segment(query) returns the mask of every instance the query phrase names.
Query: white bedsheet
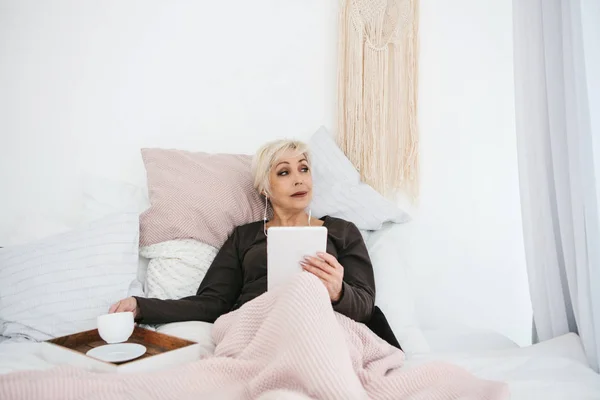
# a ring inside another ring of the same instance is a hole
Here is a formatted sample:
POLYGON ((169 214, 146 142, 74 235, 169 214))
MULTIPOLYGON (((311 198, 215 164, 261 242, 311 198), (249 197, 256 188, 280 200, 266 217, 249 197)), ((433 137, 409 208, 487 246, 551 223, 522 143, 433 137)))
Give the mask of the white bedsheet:
MULTIPOLYGON (((463 367, 481 378, 506 381, 510 386, 512 400, 529 400, 534 399, 555 400, 570 399, 585 400, 600 399, 600 376, 588 367, 581 346, 579 339, 576 335, 570 334, 553 340, 529 347, 504 350, 474 352, 436 353, 408 356, 405 364, 407 368, 435 360, 447 361, 463 367)), ((12 343, 2 342, 0 346, 0 373, 5 373, 24 370, 41 370, 51 368, 53 364, 36 356, 39 343, 12 343)))
POLYGON ((493 351, 444 353, 436 353, 416 355, 407 359, 407 367, 411 367, 419 364, 436 360, 449 362, 463 367, 481 378, 506 381, 509 385, 512 399, 533 399, 556 400, 568 399, 587 400, 600 400, 600 375, 596 374, 588 365, 578 336, 573 334, 569 334, 546 342, 523 348, 517 348, 493 351))
POLYGON ((54 367, 54 364, 44 360, 37 355, 40 343, 24 342, 21 343, 8 340, 0 342, 0 374, 4 374, 12 372, 28 370, 43 370, 54 367))
MULTIPOLYGON (((471 355, 467 357, 438 357, 432 356, 421 358, 420 362, 435 360, 444 360, 463 367, 479 377, 488 379, 506 381, 509 385, 512 399, 524 399, 565 400, 569 399, 586 400, 600 400, 600 377, 589 368, 568 358, 556 357, 506 356, 487 357, 471 355)), ((414 359, 408 362, 409 366, 416 364, 414 359)))

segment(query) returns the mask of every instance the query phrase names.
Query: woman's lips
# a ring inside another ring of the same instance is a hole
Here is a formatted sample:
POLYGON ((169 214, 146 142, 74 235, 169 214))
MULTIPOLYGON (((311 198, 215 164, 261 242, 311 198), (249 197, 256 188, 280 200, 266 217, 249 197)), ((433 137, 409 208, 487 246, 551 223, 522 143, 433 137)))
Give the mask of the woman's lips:
POLYGON ((304 191, 300 191, 302 192, 297 192, 292 195, 292 197, 299 198, 304 197, 306 196, 308 192, 304 191))

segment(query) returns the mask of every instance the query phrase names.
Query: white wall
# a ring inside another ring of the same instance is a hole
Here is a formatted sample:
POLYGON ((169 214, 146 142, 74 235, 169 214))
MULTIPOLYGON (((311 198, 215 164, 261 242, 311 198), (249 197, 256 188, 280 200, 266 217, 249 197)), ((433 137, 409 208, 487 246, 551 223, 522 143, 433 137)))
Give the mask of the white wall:
POLYGON ((500 330, 521 343, 530 342, 531 312, 526 272, 518 182, 514 105, 512 26, 512 4, 510 0, 496 1, 466 0, 455 2, 421 0, 420 119, 422 138, 422 199, 417 222, 414 227, 414 268, 421 282, 429 282, 420 288, 422 296, 421 315, 428 315, 425 324, 446 323, 476 323, 500 330))
POLYGON ((68 213, 75 181, 83 170, 98 171, 108 175, 132 174, 132 165, 142 172, 138 153, 141 146, 167 146, 208 151, 253 151, 262 141, 282 135, 305 135, 321 124, 331 125, 334 101, 335 2, 327 3, 317 0, 299 2, 263 1, 210 2, 179 1, 175 2, 151 1, 2 0, 0 14, 1 63, 0 68, 0 127, 4 140, 1 159, 3 188, 10 188, 11 196, 2 198, 2 220, 31 207, 45 207, 55 212, 68 213), (14 174, 17 164, 20 176, 14 174))
MULTIPOLYGON (((43 212, 72 220, 77 208, 80 176, 86 171, 136 181, 143 180, 144 172, 137 149, 146 145, 208 151, 251 152, 265 140, 282 136, 308 137, 319 125, 334 126, 337 0, 279 1, 275 0, 214 2, 161 1, 0 0, 0 189, 0 244, 20 215, 43 212)), ((522 344, 529 341, 530 317, 521 230, 513 107, 511 1, 467 1, 421 0, 420 118, 422 130, 422 199, 415 221, 405 227, 411 232, 412 263, 417 279, 415 287, 420 294, 420 316, 424 325, 465 324, 499 330, 522 344)))

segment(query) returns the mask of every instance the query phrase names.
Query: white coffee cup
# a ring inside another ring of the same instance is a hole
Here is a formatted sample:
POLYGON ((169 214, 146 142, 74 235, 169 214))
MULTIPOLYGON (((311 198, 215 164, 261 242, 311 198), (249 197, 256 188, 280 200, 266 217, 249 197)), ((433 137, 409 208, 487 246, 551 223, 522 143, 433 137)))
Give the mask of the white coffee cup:
POLYGON ((97 327, 100 337, 106 342, 110 344, 123 342, 127 341, 134 331, 134 317, 132 312, 119 312, 117 313, 107 314, 97 317, 97 327))

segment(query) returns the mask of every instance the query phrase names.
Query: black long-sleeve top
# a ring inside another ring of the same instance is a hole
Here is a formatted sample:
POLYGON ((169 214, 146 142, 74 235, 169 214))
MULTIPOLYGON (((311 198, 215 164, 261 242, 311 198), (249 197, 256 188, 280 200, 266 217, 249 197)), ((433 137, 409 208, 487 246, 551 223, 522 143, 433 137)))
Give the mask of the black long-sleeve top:
MULTIPOLYGON (((235 228, 213 261, 200 285, 196 295, 176 300, 166 300, 136 297, 140 311, 141 322, 149 324, 158 324, 192 320, 213 322, 222 315, 240 307, 245 303, 266 292, 267 288, 267 238, 264 234, 262 220, 235 228)), ((332 305, 334 310, 358 322, 368 322, 373 311, 375 295, 375 284, 372 266, 367 249, 359 230, 353 223, 337 218, 326 216, 321 219, 328 231, 327 242, 327 252, 335 257, 344 268, 343 285, 341 299, 332 305)))

